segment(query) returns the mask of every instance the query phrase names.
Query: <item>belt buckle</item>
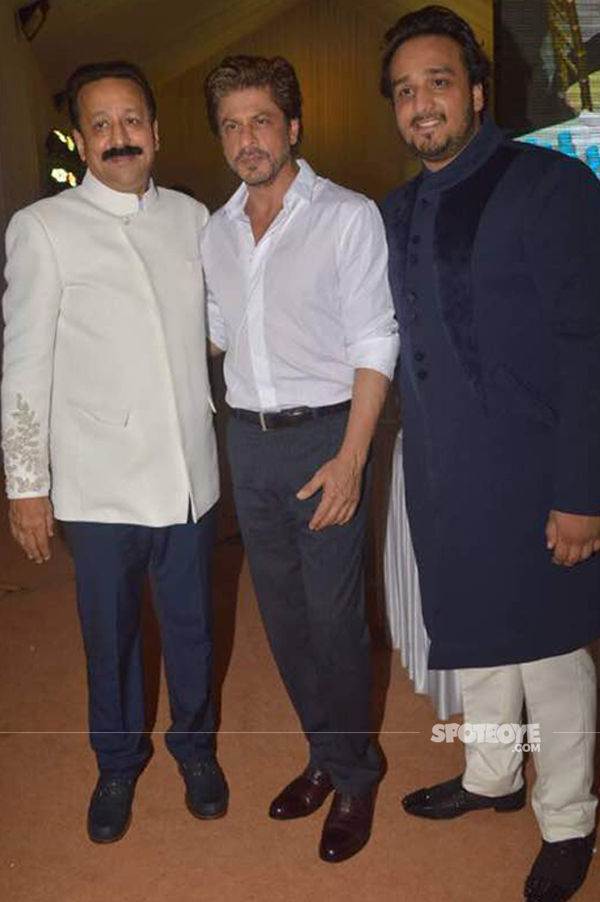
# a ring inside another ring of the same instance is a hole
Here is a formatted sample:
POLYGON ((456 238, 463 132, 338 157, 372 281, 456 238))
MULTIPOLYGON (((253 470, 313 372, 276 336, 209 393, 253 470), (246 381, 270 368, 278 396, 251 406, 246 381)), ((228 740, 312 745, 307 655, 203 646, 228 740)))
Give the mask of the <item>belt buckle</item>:
POLYGON ((267 427, 264 414, 262 410, 260 411, 259 412, 259 419, 262 431, 268 431, 268 427, 267 427))

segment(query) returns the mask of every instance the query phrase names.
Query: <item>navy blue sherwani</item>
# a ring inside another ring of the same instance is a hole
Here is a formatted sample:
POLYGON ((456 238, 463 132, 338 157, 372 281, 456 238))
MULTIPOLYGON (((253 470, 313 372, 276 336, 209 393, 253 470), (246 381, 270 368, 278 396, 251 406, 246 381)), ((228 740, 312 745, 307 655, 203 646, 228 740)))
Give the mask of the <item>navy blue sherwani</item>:
POLYGON ((544 529, 551 509, 587 515, 600 515, 600 184, 583 164, 553 152, 507 141, 487 115, 478 134, 454 161, 437 172, 425 172, 389 196, 383 207, 390 252, 390 279, 403 342, 398 376, 402 407, 407 505, 420 576, 425 623, 431 639, 430 666, 437 668, 489 667, 541 659, 582 648, 600 634, 600 559, 598 555, 572 568, 552 564, 544 529))

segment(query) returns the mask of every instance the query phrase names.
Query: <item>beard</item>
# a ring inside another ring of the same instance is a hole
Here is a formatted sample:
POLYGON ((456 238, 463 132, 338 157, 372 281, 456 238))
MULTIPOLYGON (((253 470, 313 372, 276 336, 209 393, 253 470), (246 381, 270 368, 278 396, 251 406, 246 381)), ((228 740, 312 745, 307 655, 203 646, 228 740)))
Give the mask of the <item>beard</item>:
MULTIPOLYGON (((418 142, 413 139, 409 139, 402 135, 403 140, 416 157, 425 162, 441 162, 452 159, 458 155, 472 139, 477 130, 477 120, 474 106, 472 100, 466 111, 460 129, 437 140, 431 135, 425 136, 418 142)), ((411 127, 415 126, 419 121, 433 118, 432 114, 415 117, 411 122, 411 127)), ((447 121, 446 117, 442 112, 435 115, 442 124, 447 121)))
POLYGON ((288 147, 280 156, 274 157, 266 151, 259 149, 248 150, 240 152, 230 164, 234 172, 249 186, 270 186, 275 180, 279 173, 291 158, 291 148, 288 147))

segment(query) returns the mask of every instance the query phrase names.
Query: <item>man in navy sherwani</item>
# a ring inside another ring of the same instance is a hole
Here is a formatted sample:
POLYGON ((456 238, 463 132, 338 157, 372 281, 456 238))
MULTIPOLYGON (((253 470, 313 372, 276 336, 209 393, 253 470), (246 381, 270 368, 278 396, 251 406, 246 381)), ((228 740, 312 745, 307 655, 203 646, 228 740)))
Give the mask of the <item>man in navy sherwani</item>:
MULTIPOLYGON (((466 723, 499 725, 520 722, 524 702, 529 723, 540 723, 540 751, 533 754, 537 774, 532 802, 544 843, 524 887, 527 902, 559 902, 570 898, 584 881, 594 847, 596 798, 592 793, 596 688, 595 668, 587 646, 600 634, 600 349, 600 289, 598 283, 600 185, 584 164, 554 152, 508 142, 485 111, 490 66, 469 25, 446 7, 431 6, 403 17, 386 33, 381 90, 392 102, 400 136, 424 164, 420 175, 387 198, 384 209, 390 252, 390 279, 403 341, 399 379, 403 416, 407 505, 420 575, 425 623, 431 640, 430 667, 460 669, 466 723)), ((526 803, 521 757, 512 744, 479 740, 467 745, 464 775, 406 796, 403 807, 413 815, 446 819, 479 809, 518 810, 526 803)))

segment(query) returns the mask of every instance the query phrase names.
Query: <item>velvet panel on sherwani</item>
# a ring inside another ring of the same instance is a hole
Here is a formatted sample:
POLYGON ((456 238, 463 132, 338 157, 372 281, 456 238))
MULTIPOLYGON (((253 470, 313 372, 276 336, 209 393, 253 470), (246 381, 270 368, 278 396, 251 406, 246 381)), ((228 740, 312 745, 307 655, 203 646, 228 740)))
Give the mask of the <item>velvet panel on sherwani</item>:
POLYGON ((597 249, 600 232, 600 185, 584 164, 553 152, 508 141, 487 115, 477 135, 454 161, 436 172, 425 172, 388 197, 383 207, 389 246, 390 281, 403 342, 398 376, 404 429, 407 506, 420 574, 425 624, 431 638, 430 665, 435 668, 485 667, 538 660, 581 648, 600 634, 600 556, 570 568, 554 565, 546 546, 545 527, 551 509, 590 516, 600 514, 600 286, 597 249))

